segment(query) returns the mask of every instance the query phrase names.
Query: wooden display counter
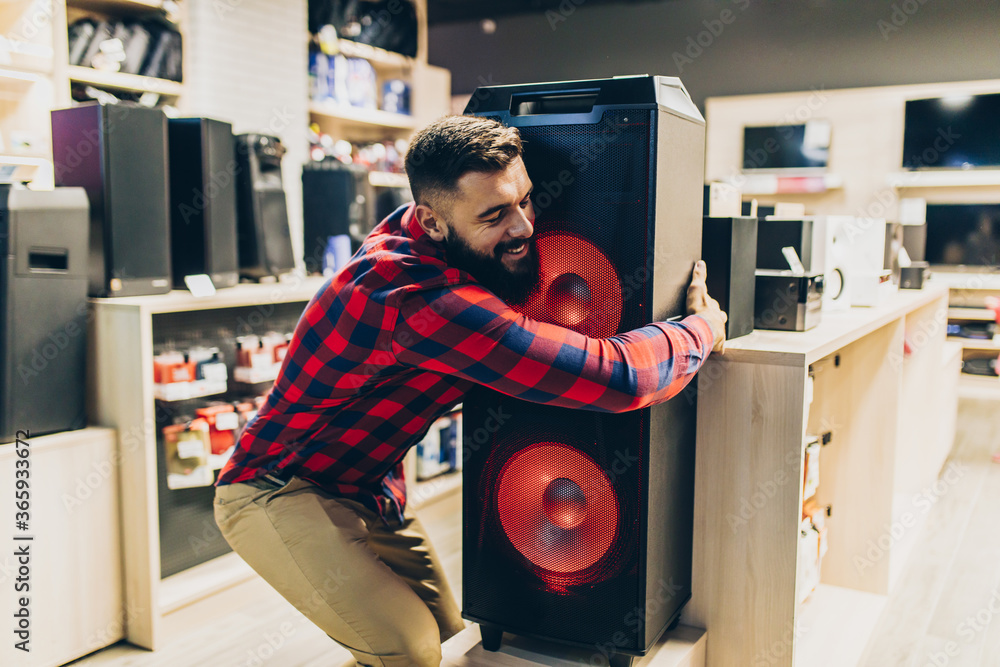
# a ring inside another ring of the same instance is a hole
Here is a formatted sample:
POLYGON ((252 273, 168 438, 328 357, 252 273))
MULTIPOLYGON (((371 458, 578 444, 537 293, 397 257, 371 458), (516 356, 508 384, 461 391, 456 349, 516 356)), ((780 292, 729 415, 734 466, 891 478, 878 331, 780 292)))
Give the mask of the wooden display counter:
MULTIPOLYGON (((462 632, 448 640, 442 647, 442 667, 574 667, 582 665, 607 665, 607 656, 600 651, 571 648, 564 645, 505 634, 500 650, 496 652, 487 652, 481 646, 479 625, 473 624, 462 632)), ((646 656, 634 660, 633 667, 705 667, 706 631, 682 625, 663 635, 646 656)))
POLYGON ((770 665, 819 667, 856 665, 903 560, 905 536, 916 531, 925 514, 916 496, 933 488, 951 445, 951 434, 941 433, 940 420, 954 419, 956 396, 941 379, 956 372, 953 352, 945 348, 948 288, 932 286, 919 291, 901 291, 882 307, 823 313, 821 325, 805 333, 758 331, 728 343, 726 355, 713 355, 699 374, 695 516, 693 562, 693 596, 682 622, 708 629, 707 665, 721 667, 770 665), (797 588, 806 435, 826 435, 827 444, 821 447, 817 503, 831 508, 826 522, 828 550, 822 560, 819 585, 801 605, 806 591, 797 588))

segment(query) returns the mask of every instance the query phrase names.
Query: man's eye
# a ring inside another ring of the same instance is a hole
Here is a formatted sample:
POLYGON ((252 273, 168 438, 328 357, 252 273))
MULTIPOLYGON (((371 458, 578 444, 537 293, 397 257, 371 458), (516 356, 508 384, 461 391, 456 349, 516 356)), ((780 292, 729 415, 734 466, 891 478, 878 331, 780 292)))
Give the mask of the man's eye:
POLYGON ((521 201, 519 205, 522 209, 527 207, 530 202, 530 197, 526 197, 525 199, 521 201))
POLYGON ((493 224, 499 222, 503 216, 503 213, 499 213, 496 217, 489 219, 486 220, 487 223, 493 224))

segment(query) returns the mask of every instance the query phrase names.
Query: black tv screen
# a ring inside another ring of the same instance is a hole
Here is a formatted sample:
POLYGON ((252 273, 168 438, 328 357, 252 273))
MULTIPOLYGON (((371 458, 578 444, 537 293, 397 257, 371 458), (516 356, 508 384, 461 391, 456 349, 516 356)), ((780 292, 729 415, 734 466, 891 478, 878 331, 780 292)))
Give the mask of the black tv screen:
POLYGON ((910 100, 906 102, 904 133, 903 167, 910 170, 942 168, 946 169, 993 168, 1000 167, 1000 94, 954 96, 929 99, 910 100))
POLYGON ((926 218, 926 259, 930 264, 947 265, 963 265, 995 268, 1000 268, 1000 204, 928 204, 926 218))
POLYGON ((830 139, 830 124, 825 121, 811 121, 805 124, 751 127, 744 127, 743 160, 743 171, 792 170, 821 170, 827 167, 830 139))

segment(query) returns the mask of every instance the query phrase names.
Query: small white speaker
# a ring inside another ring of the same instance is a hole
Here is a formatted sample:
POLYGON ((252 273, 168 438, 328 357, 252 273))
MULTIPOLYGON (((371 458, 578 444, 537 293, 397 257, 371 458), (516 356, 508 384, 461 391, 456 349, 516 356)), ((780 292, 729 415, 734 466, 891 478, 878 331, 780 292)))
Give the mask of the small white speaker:
POLYGON ((886 240, 886 220, 877 218, 856 218, 852 216, 825 216, 826 242, 824 309, 835 310, 855 306, 876 306, 885 301, 897 288, 891 281, 891 271, 884 268, 886 240))
POLYGON ((851 249, 848 235, 845 230, 856 219, 852 216, 831 216, 817 216, 818 228, 823 230, 825 237, 822 247, 825 253, 823 264, 824 281, 823 310, 844 310, 851 306, 849 278, 851 265, 851 249))

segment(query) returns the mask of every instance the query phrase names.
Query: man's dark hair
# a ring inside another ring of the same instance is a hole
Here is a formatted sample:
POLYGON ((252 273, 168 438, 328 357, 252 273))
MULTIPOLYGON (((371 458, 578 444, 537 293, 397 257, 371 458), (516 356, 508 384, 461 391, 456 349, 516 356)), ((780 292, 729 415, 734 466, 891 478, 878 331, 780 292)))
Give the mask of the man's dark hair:
POLYGON ((453 193, 460 178, 468 172, 496 172, 506 168, 522 155, 522 143, 517 129, 505 126, 494 119, 471 116, 447 116, 432 123, 420 131, 412 138, 405 160, 405 167, 414 201, 418 204, 430 205, 453 193))

